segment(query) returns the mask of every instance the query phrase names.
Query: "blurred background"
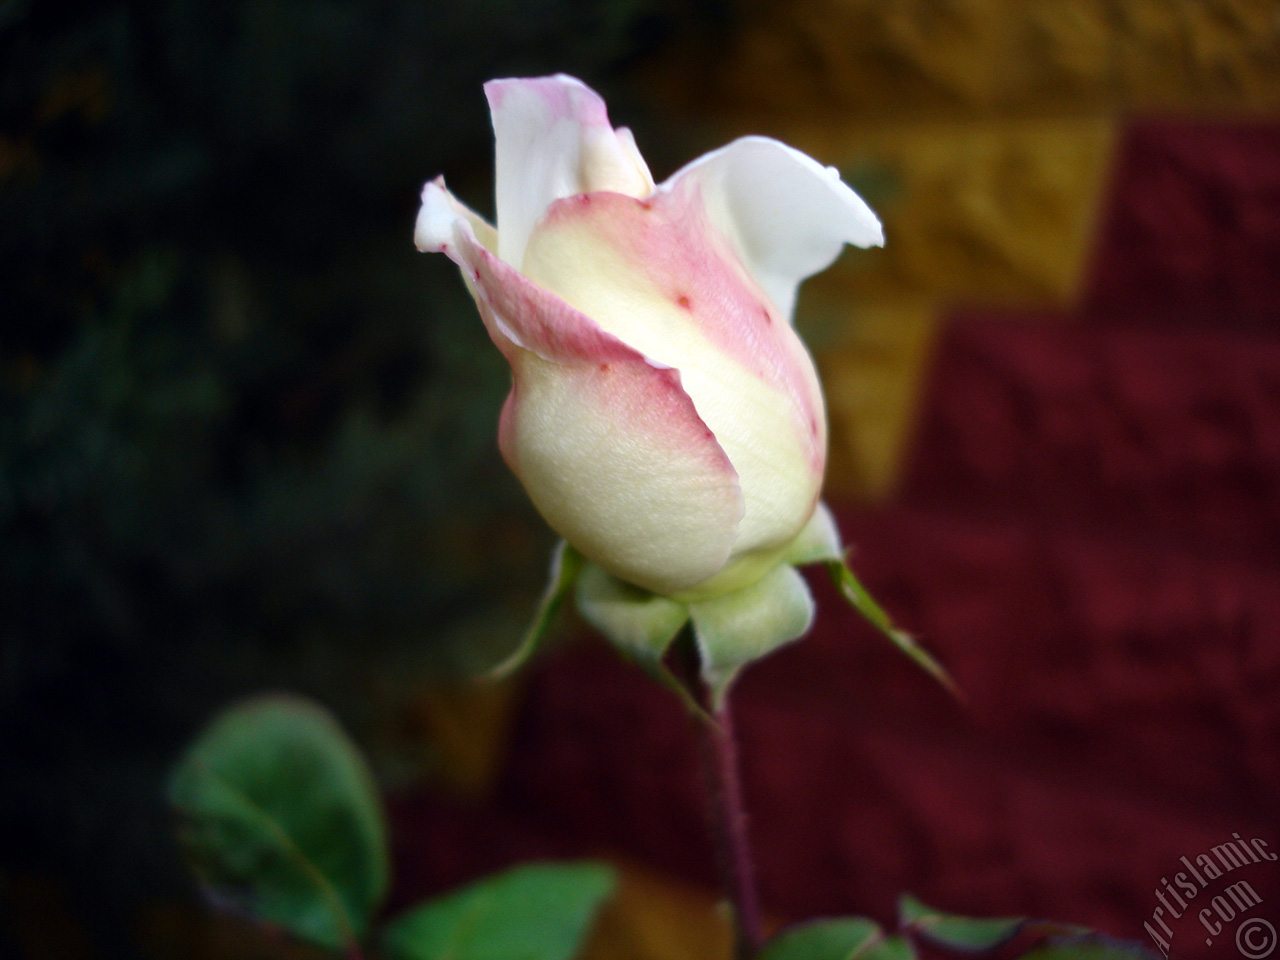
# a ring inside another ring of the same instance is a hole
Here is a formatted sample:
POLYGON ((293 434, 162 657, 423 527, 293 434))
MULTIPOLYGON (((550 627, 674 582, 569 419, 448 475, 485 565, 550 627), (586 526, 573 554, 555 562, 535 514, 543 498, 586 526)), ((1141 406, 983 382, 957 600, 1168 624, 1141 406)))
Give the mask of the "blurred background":
POLYGON ((971 700, 962 710, 859 623, 821 582, 815 634, 751 670, 741 685, 741 736, 764 898, 774 922, 856 911, 889 921, 901 890, 957 912, 1053 916, 1141 939, 1161 876, 1235 832, 1280 842, 1280 12, 1271 0, 614 0, 175 0, 169 3, 0 1, 0 956, 26 958, 216 958, 307 955, 205 912, 178 861, 163 800, 164 775, 183 745, 218 707, 259 689, 295 689, 328 703, 368 751, 389 794, 399 905, 526 857, 605 856, 624 866, 623 894, 596 931, 592 957, 712 960, 725 950, 689 729, 678 705, 567 619, 563 647, 505 688, 468 681, 515 642, 540 588, 552 539, 497 456, 494 431, 508 376, 447 260, 415 254, 410 237, 421 182, 440 172, 473 207, 492 215, 492 143, 480 84, 490 77, 573 72, 606 96, 614 122, 632 127, 656 177, 746 132, 774 135, 839 168, 885 221, 885 249, 851 253, 801 292, 797 323, 820 361, 833 425, 828 489, 861 573, 896 618, 939 653, 971 700))

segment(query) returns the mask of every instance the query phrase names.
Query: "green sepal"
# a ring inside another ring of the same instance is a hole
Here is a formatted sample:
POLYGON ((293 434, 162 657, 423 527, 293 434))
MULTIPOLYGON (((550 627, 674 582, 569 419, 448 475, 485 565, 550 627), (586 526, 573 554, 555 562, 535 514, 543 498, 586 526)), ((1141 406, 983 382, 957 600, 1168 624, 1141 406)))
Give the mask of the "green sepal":
POLYGON ((755 583, 738 591, 690 604, 690 612, 700 656, 702 675, 710 693, 712 712, 719 712, 728 689, 742 667, 801 637, 808 631, 814 617, 814 601, 803 578, 792 566, 780 564, 755 583))
POLYGON ((903 894, 899 900, 899 922, 902 930, 916 932, 928 940, 950 949, 974 952, 990 951, 1012 940, 1024 927, 1027 921, 1022 917, 979 919, 944 913, 927 906, 909 894, 903 894))
POLYGON ((843 561, 844 555, 842 541, 832 513, 824 503, 819 502, 812 516, 795 540, 788 546, 782 559, 784 563, 799 567, 821 562, 843 561))
POLYGON ((690 618, 689 606, 676 600, 649 592, 620 580, 589 561, 584 566, 577 582, 576 598, 579 611, 619 652, 642 668, 654 679, 675 693, 692 713, 705 718, 705 712, 695 696, 665 664, 664 659, 673 642, 690 618))
POLYGON ((906 632, 894 626, 889 617, 853 573, 843 559, 826 562, 827 571, 836 587, 855 610, 892 642, 897 648, 937 681, 959 702, 964 703, 965 697, 945 669, 916 639, 906 632))
POLYGON ((298 937, 332 949, 351 949, 363 936, 388 889, 389 864, 384 813, 373 779, 362 754, 327 710, 301 697, 267 694, 225 709, 197 738, 171 773, 167 796, 178 817, 177 835, 192 870, 212 899, 262 921, 280 925, 298 937))
POLYGON ((562 539, 553 550, 549 581, 531 623, 522 640, 512 653, 489 671, 488 677, 493 680, 505 679, 525 664, 541 646, 567 594, 581 571, 585 561, 581 554, 566 541, 562 539))
POLYGON ((518 866, 407 910, 388 925, 382 936, 386 956, 392 960, 570 960, 578 954, 601 904, 610 897, 616 884, 613 870, 605 864, 581 862, 577 863, 535 863, 518 866))

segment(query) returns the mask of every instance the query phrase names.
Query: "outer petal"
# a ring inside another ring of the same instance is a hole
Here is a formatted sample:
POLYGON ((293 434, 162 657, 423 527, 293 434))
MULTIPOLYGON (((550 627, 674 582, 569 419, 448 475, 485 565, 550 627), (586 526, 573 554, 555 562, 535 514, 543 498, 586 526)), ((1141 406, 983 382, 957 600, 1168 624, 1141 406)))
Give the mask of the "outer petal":
POLYGON ((526 242, 538 218, 554 200, 586 192, 608 190, 643 197, 653 190, 653 180, 628 130, 615 131, 610 125, 604 100, 580 81, 562 74, 541 78, 495 80, 485 84, 496 138, 496 201, 500 257, 518 270, 521 266, 526 242))
POLYGON ((587 557, 619 578, 661 594, 676 593, 711 576, 726 563, 743 510, 742 495, 733 465, 695 409, 676 370, 652 361, 508 266, 475 240, 468 220, 459 217, 445 251, 461 266, 491 336, 511 363, 515 383, 502 413, 498 440, 504 456, 549 524, 587 557))
MULTIPOLYGON (((708 218, 692 182, 687 189, 668 191, 643 200, 605 192, 559 200, 537 226, 525 254, 525 272, 530 278, 591 317, 606 331, 658 362, 678 369, 686 391, 737 470, 746 511, 733 547, 735 560, 756 554, 751 575, 757 577, 779 559, 771 555, 793 541, 811 515, 819 493, 825 461, 826 425, 820 389, 811 360, 793 329, 743 269, 737 257, 708 218)), ((716 590, 742 586, 732 570, 716 590)))
POLYGON ((782 315, 790 319, 799 282, 832 264, 845 242, 864 247, 883 245, 882 227, 873 212, 840 178, 834 167, 826 167, 804 154, 769 137, 744 137, 687 165, 656 189, 661 192, 694 186, 703 197, 714 222, 731 241, 750 274, 764 288, 782 315))

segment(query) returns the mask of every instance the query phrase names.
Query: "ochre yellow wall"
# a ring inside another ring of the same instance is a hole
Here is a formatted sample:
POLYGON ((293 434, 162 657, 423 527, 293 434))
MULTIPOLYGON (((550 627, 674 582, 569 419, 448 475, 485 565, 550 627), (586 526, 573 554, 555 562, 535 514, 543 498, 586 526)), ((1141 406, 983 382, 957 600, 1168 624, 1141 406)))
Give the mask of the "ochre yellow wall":
POLYGON ((1280 7, 1272 0, 794 0, 782 3, 757 2, 738 5, 738 30, 714 60, 692 49, 658 67, 656 79, 676 111, 698 117, 730 136, 757 131, 775 135, 841 169, 866 195, 887 226, 885 250, 847 254, 833 271, 812 282, 801 300, 799 322, 817 351, 832 415, 832 460, 827 489, 833 498, 882 496, 893 488, 936 325, 949 309, 959 306, 1067 306, 1079 290, 1106 185, 1112 146, 1126 115, 1157 113, 1256 114, 1280 107, 1280 7))

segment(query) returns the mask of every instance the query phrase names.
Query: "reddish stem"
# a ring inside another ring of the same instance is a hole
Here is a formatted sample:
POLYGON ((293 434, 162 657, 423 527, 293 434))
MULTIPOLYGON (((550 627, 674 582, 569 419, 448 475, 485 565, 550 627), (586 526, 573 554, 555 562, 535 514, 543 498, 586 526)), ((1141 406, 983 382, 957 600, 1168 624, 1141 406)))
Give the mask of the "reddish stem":
POLYGON ((722 882, 732 904, 735 923, 735 956, 740 960, 747 960, 758 952, 764 940, 760 906, 750 845, 738 763, 738 753, 727 696, 725 702, 715 716, 715 723, 701 722, 702 751, 710 802, 710 817, 716 845, 722 882))
POLYGON ((707 713, 696 719, 708 797, 708 817, 713 837, 722 885, 732 907, 735 931, 735 960, 748 960, 758 952, 764 941, 762 917, 748 832, 739 766, 737 746, 727 692, 718 710, 712 710, 710 694, 700 677, 697 651, 693 642, 687 642, 680 661, 685 680, 707 713))

